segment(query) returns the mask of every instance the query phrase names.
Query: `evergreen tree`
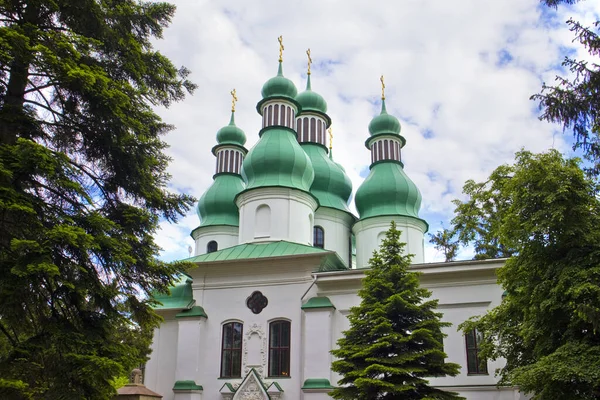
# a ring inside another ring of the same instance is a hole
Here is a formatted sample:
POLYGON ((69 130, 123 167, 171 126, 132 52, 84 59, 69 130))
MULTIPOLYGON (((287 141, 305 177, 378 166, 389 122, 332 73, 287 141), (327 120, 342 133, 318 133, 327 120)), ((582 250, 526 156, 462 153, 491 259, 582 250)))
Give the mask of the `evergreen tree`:
POLYGON ((111 379, 125 375, 146 359, 153 329, 160 322, 146 298, 152 290, 165 290, 181 266, 167 264, 156 259, 159 249, 152 238, 160 219, 174 221, 188 209, 194 199, 168 192, 166 145, 160 137, 172 128, 161 120, 152 108, 180 100, 195 86, 186 79, 187 70, 175 68, 168 59, 152 48, 152 39, 159 38, 174 14, 174 6, 166 3, 131 0, 0 0, 0 399, 36 398, 51 399, 106 399, 112 397, 111 379))
POLYGON ((600 200, 598 196, 598 185, 584 174, 577 159, 564 159, 559 152, 553 150, 542 154, 534 154, 524 151, 518 153, 514 164, 499 167, 490 175, 489 184, 480 194, 482 198, 495 197, 504 204, 503 212, 487 224, 490 234, 496 238, 496 242, 513 249, 514 254, 498 272, 499 283, 506 289, 506 295, 501 304, 481 317, 472 319, 461 326, 467 332, 475 328, 482 333, 481 358, 507 360, 500 372, 500 384, 516 385, 535 400, 600 400, 600 200))
POLYGON ((445 262, 455 261, 459 247, 459 241, 455 239, 456 231, 441 227, 443 229, 434 234, 429 234, 430 238, 429 242, 433 244, 436 250, 443 252, 445 257, 445 262))
POLYGON ((342 375, 339 386, 329 394, 336 399, 368 400, 381 399, 461 399, 455 393, 443 391, 430 386, 427 379, 431 377, 454 376, 459 372, 459 365, 445 362, 446 355, 443 350, 443 334, 441 329, 451 325, 440 321, 442 314, 436 312, 437 300, 429 300, 431 292, 419 286, 419 275, 408 270, 412 256, 404 254, 405 244, 400 242, 400 232, 393 221, 379 250, 370 260, 370 269, 366 270, 362 289, 358 292, 362 300, 360 306, 351 308, 349 318, 350 328, 338 342, 339 348, 332 351, 333 355, 339 359, 332 363, 332 369, 342 375))

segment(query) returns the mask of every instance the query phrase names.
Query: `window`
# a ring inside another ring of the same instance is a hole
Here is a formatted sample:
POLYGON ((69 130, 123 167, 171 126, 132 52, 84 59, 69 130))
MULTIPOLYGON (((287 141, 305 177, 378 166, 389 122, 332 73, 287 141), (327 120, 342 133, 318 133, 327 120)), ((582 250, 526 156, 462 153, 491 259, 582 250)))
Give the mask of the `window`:
POLYGON ((218 249, 218 244, 215 240, 208 242, 207 247, 207 253, 211 253, 217 251, 218 249))
POLYGON ((270 323, 269 330, 269 377, 289 377, 290 373, 290 322, 279 320, 270 323))
POLYGON ((320 248, 324 248, 324 231, 322 227, 318 226, 314 226, 313 241, 313 246, 316 247, 320 248))
POLYGON ((479 354, 480 350, 479 346, 483 338, 482 334, 476 330, 472 330, 465 335, 466 342, 467 360, 468 374, 488 374, 487 365, 487 361, 480 358, 479 354))
POLYGON ((241 377, 242 344, 242 339, 243 327, 242 323, 236 322, 231 322, 223 325, 221 360, 221 378, 230 378, 241 377))

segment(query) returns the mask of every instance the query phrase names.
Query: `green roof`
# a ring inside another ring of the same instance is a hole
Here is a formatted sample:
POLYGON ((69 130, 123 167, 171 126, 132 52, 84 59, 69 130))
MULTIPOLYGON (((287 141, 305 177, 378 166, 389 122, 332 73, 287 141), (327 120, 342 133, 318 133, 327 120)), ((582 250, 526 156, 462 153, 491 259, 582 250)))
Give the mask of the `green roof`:
POLYGON ((175 318, 182 318, 201 317, 208 318, 208 317, 203 308, 204 307, 198 306, 193 306, 192 308, 188 309, 185 310, 177 314, 176 314, 175 318))
POLYGON ((229 125, 222 128, 218 131, 216 136, 218 144, 231 144, 240 146, 244 145, 246 141, 246 137, 244 131, 235 125, 234 112, 232 111, 229 125))
POLYGON ((387 215, 398 215, 419 218, 418 214, 421 204, 422 197, 417 187, 406 174, 403 169, 402 165, 395 161, 387 161, 373 164, 371 167, 370 173, 358 189, 355 196, 355 204, 361 220, 371 217, 387 215))
POLYGON ((304 390, 309 389, 307 390, 314 389, 333 389, 335 388, 331 385, 329 380, 327 379, 311 378, 313 379, 306 379, 301 389, 304 390))
POLYGON ((325 147, 316 143, 307 142, 300 144, 310 159, 315 172, 315 177, 309 191, 318 199, 320 207, 327 207, 337 209, 351 214, 348 204, 352 191, 352 184, 342 167, 333 161, 327 154, 325 147))
POLYGON ((198 202, 197 209, 198 216, 201 222, 200 227, 220 225, 224 225, 239 226, 239 211, 234 199, 245 187, 240 175, 228 173, 222 173, 215 176, 214 181, 207 191, 203 194, 198 202))
POLYGON ((254 147, 250 150, 243 162, 242 171, 242 176, 247 183, 246 190, 262 187, 271 187, 275 186, 292 188, 308 192, 314 179, 314 169, 307 155, 298 143, 295 132, 289 128, 277 126, 264 128, 261 132, 261 137, 254 147))
POLYGON ((335 252, 307 245, 284 241, 275 241, 277 242, 259 243, 253 243, 241 244, 213 252, 192 257, 185 260, 186 262, 203 263, 225 261, 246 260, 300 255, 319 254, 323 256, 318 272, 321 272, 347 269, 344 263, 335 252))
POLYGON ((385 135, 383 134, 399 135, 401 130, 401 125, 397 118, 392 115, 388 114, 386 108, 385 104, 385 100, 382 100, 382 106, 380 114, 372 119, 369 125, 369 131, 372 136, 385 135))
POLYGON ((298 95, 295 100, 300 104, 300 111, 303 112, 311 111, 316 112, 323 114, 326 114, 327 110, 327 104, 323 97, 311 89, 311 78, 310 73, 307 78, 307 83, 306 90, 298 95))
POLYGON ((263 99, 267 99, 273 97, 281 97, 288 98, 295 101, 295 98, 297 94, 297 89, 292 81, 284 77, 283 74, 282 62, 280 60, 278 67, 278 72, 276 76, 268 80, 263 86, 261 91, 263 99))
POLYGON ((335 310, 335 306, 333 305, 328 297, 311 297, 305 304, 300 307, 304 310, 307 309, 330 308, 334 308, 335 310))
POLYGON ((194 380, 179 380, 181 381, 176 381, 173 388, 174 391, 179 390, 203 390, 203 388, 201 385, 197 385, 194 380))
POLYGON ((194 304, 195 300, 193 299, 192 280, 184 275, 180 279, 174 286, 169 288, 170 292, 169 294, 163 293, 157 293, 152 295, 153 298, 161 304, 152 307, 156 310, 178 309, 179 310, 191 308, 194 304))

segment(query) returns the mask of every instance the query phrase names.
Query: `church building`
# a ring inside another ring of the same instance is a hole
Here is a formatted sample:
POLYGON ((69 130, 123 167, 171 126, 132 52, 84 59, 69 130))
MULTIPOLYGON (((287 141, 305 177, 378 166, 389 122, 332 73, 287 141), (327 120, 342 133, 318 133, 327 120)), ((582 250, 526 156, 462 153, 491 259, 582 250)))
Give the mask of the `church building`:
POLYGON ((372 252, 376 250, 393 220, 409 253, 414 255, 411 269, 422 273, 420 282, 439 302, 438 309, 452 326, 445 329, 444 349, 449 361, 462 365, 459 376, 430 379, 433 386, 457 392, 469 400, 525 400, 515 387, 497 387, 494 371, 503 364, 479 359, 477 332, 461 333, 456 327, 471 316, 480 315, 501 303, 503 292, 496 279, 496 270, 504 264, 502 260, 424 263, 424 236, 429 226, 419 215, 422 194, 403 169, 402 154, 407 144, 398 119, 387 112, 383 89, 380 113, 364 128, 366 152, 355 156, 368 159, 370 151, 370 173, 355 192, 356 215, 348 208, 353 188, 343 167, 334 161, 328 130, 331 124, 325 99, 311 88, 310 62, 305 90, 299 94, 294 83, 284 76, 281 49, 277 74, 265 83, 256 108, 263 121, 257 144, 248 151, 245 132, 235 124, 235 101, 229 123, 218 131, 212 153, 216 159, 214 181, 199 200, 197 209, 201 224, 190 233, 195 241, 194 256, 186 260, 196 264, 167 294, 156 297, 160 304, 155 309, 165 320, 155 332, 151 355, 145 369, 145 385, 168 400, 266 400, 329 399, 328 393, 341 377, 330 370, 332 359, 330 352, 349 325, 347 317, 350 308, 359 304, 358 291, 372 252))

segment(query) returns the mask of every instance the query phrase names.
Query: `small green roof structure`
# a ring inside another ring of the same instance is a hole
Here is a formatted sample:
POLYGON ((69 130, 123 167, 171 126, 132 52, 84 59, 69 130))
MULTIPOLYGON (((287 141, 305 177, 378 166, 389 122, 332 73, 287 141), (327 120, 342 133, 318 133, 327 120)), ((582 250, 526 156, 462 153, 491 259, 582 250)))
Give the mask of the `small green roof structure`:
POLYGON ((222 225, 239 226, 239 211, 237 206, 234 201, 236 196, 245 189, 245 185, 240 176, 236 174, 226 173, 216 175, 213 183, 201 197, 198 202, 197 209, 198 216, 201 222, 199 227, 222 225))
POLYGON ((238 146, 243 147, 246 142, 246 136, 244 132, 241 128, 237 127, 235 123, 235 112, 236 111, 232 110, 231 116, 229 124, 221 128, 217 133, 216 137, 218 143, 222 145, 226 144, 230 144, 238 146))
POLYGON ((261 92, 263 99, 274 98, 288 98, 294 101, 297 95, 297 89, 294 83, 283 75, 283 64, 280 59, 278 66, 278 72, 276 76, 269 79, 263 86, 261 92))
POLYGON ((161 304, 152 307, 156 310, 183 310, 192 308, 195 302, 193 298, 192 283, 192 279, 186 275, 182 275, 177 282, 173 286, 169 288, 170 293, 153 293, 152 298, 161 304))
POLYGON ((311 76, 309 72, 307 76, 307 81, 306 90, 301 93, 297 95, 296 100, 300 106, 301 112, 305 112, 310 111, 326 114, 327 110, 327 103, 321 95, 316 92, 312 91, 311 84, 311 76))
POLYGON ((373 118, 369 124, 368 128, 371 136, 385 135, 388 134, 396 135, 400 135, 401 127, 399 120, 394 116, 387 113, 385 102, 385 99, 382 99, 382 105, 380 114, 373 118))

